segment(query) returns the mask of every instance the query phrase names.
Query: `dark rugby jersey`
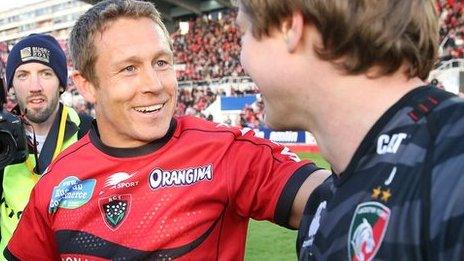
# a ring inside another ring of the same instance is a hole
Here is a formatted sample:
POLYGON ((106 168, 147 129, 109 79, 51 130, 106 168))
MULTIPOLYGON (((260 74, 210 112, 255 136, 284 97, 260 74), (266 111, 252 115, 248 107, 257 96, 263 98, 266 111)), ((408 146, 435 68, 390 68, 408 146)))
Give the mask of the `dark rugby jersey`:
POLYGON ((243 260, 248 218, 269 220, 283 225, 287 225, 293 201, 297 191, 308 175, 317 168, 312 163, 300 161, 284 147, 256 137, 250 132, 243 133, 238 129, 221 126, 192 117, 182 117, 174 121, 166 137, 153 143, 134 150, 109 148, 102 144, 94 127, 89 134, 62 154, 34 189, 28 205, 6 253, 23 260, 167 260, 178 258, 184 260, 243 260))
POLYGON ((373 127, 362 142, 345 171, 339 176, 334 175, 315 191, 308 202, 300 229, 297 247, 301 260, 423 260, 427 257, 431 260, 462 260, 464 256, 464 101, 454 96, 450 98, 440 91, 431 87, 420 87, 407 94, 386 112, 373 127), (441 96, 443 101, 436 98, 441 96))

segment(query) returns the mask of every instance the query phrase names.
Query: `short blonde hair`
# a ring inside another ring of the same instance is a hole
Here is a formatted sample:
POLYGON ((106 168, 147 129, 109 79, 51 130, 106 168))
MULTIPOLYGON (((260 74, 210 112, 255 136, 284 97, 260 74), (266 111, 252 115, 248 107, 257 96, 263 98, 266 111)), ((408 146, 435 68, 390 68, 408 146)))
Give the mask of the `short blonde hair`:
POLYGON ((152 3, 143 1, 133 0, 107 0, 98 3, 83 14, 77 21, 72 30, 69 41, 70 51, 73 63, 75 69, 80 71, 84 78, 95 84, 99 83, 94 69, 98 54, 94 45, 94 39, 97 33, 101 33, 105 30, 108 23, 123 17, 136 19, 141 18, 149 18, 159 25, 165 34, 168 41, 172 47, 172 42, 169 34, 161 18, 160 14, 152 3))

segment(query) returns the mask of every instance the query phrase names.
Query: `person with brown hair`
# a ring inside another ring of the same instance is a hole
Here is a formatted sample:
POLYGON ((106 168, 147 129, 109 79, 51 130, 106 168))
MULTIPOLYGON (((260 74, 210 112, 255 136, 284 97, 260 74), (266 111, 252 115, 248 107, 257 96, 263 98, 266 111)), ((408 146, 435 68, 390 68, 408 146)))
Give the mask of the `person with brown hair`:
POLYGON ((81 95, 95 106, 96 119, 87 135, 64 152, 53 162, 34 189, 21 221, 4 253, 8 259, 34 260, 241 260, 244 256, 248 219, 268 220, 290 228, 297 228, 310 191, 328 176, 329 172, 318 168, 312 162, 302 161, 285 147, 254 136, 253 132, 228 127, 193 117, 173 117, 177 99, 177 84, 170 37, 153 3, 131 0, 109 0, 99 2, 79 18, 71 33, 69 44, 75 70, 72 77, 81 95))
POLYGON ((260 89, 265 106, 265 122, 274 129, 304 129, 313 133, 323 155, 331 164, 334 174, 313 192, 308 202, 300 228, 297 247, 300 260, 420 260, 458 260, 464 255, 464 102, 456 96, 429 85, 426 80, 437 59, 438 31, 437 17, 432 0, 296 0, 292 1, 270 0, 237 0, 239 9, 237 20, 242 36, 241 63, 260 89))

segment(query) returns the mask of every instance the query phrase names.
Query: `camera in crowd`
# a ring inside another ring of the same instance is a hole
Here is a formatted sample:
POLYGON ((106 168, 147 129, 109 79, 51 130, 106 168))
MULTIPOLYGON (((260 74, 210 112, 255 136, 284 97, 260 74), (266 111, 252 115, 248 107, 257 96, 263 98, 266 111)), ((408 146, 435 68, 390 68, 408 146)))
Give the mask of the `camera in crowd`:
POLYGON ((24 127, 23 122, 21 118, 7 111, 2 107, 6 99, 6 90, 4 87, 4 82, 2 78, 0 78, 0 148, 0 168, 3 168, 8 165, 23 162, 26 160, 28 153, 27 144, 27 140, 24 127))

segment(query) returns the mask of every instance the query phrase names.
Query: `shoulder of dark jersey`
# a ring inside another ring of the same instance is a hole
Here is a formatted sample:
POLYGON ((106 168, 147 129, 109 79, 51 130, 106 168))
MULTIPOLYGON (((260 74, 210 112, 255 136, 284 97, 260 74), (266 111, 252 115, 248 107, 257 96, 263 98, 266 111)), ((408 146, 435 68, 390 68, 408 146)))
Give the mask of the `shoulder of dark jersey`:
POLYGON ((337 174, 332 174, 318 186, 316 187, 310 195, 305 208, 305 214, 306 214, 310 213, 315 214, 313 213, 322 201, 327 201, 333 196, 334 190, 334 180, 332 176, 337 174))
POLYGON ((319 201, 328 200, 333 194, 335 189, 334 182, 334 176, 337 175, 333 173, 332 175, 331 175, 326 179, 315 189, 311 195, 319 199, 317 200, 319 201))
MULTIPOLYGON (((451 135, 456 136, 464 136, 464 99, 457 97, 453 97, 444 101, 435 109, 433 113, 429 119, 433 119, 432 125, 440 132, 446 132, 451 135), (452 133, 449 132, 452 131, 452 133)), ((441 135, 437 136, 440 138, 441 135)))

